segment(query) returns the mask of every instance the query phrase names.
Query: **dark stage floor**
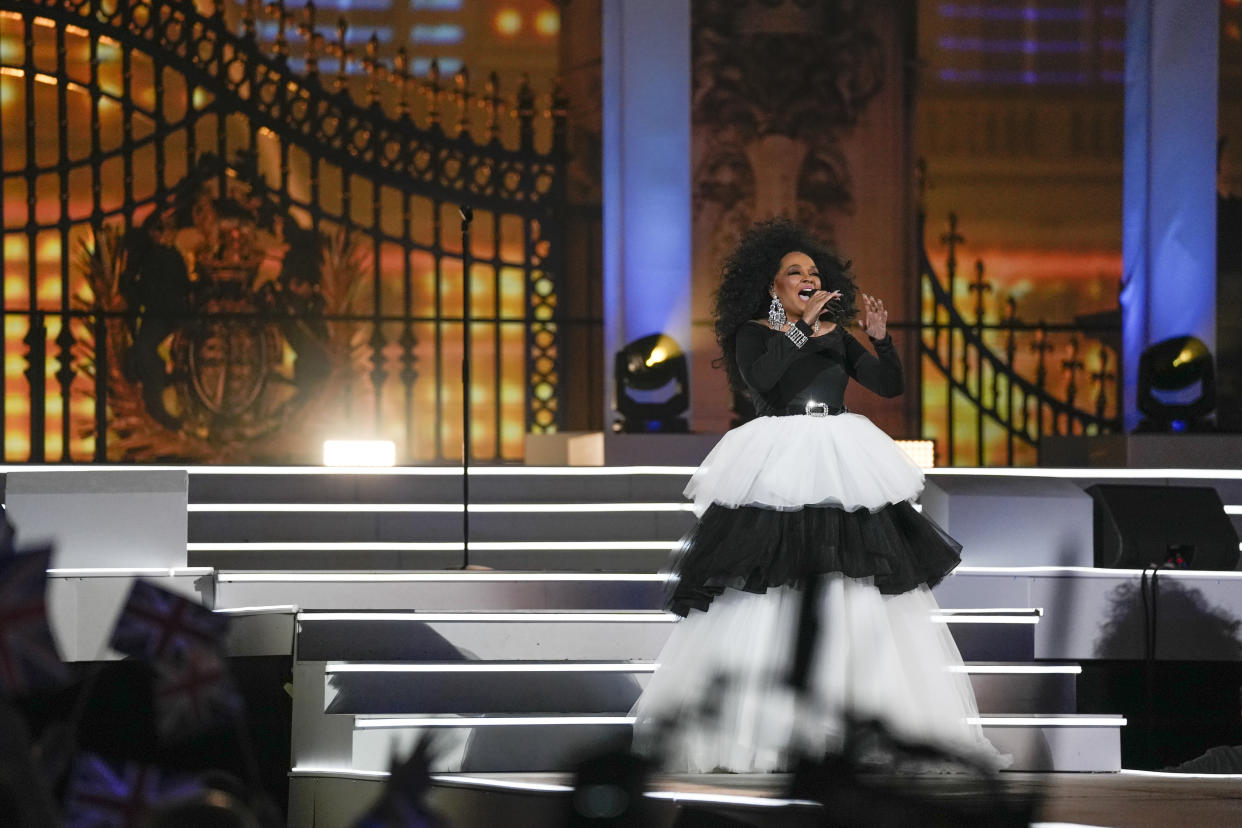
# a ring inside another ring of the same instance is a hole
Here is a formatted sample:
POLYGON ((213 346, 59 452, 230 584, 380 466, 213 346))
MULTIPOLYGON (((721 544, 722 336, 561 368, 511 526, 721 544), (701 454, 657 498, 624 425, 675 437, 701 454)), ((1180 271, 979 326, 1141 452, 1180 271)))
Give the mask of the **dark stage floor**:
MULTIPOLYGON (((999 778, 1006 791, 1014 795, 1042 794, 1042 805, 1036 818, 1042 823, 1116 827, 1219 826, 1242 825, 1242 776, 1197 777, 1125 772, 1104 774, 1004 773, 999 778)), ((750 797, 768 799, 778 796, 788 777, 780 775, 713 775, 673 775, 658 777, 651 788, 665 801, 714 799, 741 802, 750 797)), ((907 792, 917 790, 936 798, 980 797, 987 794, 982 782, 958 776, 927 775, 903 777, 898 784, 907 792)), ((563 774, 479 774, 473 778, 551 786, 568 785, 571 779, 563 774)), ((764 812, 762 824, 781 824, 770 809, 760 808, 749 813, 764 812)))

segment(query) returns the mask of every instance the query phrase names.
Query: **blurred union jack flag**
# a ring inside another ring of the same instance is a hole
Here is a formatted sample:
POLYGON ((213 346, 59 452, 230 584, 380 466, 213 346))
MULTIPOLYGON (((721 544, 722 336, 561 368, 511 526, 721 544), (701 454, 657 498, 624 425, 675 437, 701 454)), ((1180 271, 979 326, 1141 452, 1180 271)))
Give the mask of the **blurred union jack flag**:
POLYGON ((11 695, 25 694, 32 690, 64 684, 69 672, 60 658, 49 626, 46 609, 47 571, 52 549, 46 547, 0 558, 0 694, 11 695))
POLYGON ((153 811, 161 806, 193 796, 204 789, 198 778, 185 774, 164 772, 156 768, 131 762, 112 764, 93 754, 81 754, 72 769, 66 794, 64 821, 65 828, 128 828, 146 825, 153 811))
POLYGON ((220 646, 228 625, 227 617, 219 615, 191 600, 143 580, 136 580, 112 635, 111 646, 122 653, 151 660, 165 659, 191 648, 205 647, 213 649, 220 646))
POLYGON ((242 702, 224 660, 216 651, 201 647, 191 647, 179 653, 176 657, 156 662, 154 691, 158 731, 164 739, 196 733, 236 720, 242 711, 242 702))

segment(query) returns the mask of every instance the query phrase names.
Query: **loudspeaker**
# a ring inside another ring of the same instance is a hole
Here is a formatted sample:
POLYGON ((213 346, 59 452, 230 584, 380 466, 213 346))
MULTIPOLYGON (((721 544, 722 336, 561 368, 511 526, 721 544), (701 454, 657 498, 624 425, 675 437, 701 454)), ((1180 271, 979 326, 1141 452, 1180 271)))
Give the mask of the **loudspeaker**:
POLYGON ((1207 487, 1149 486, 1098 484, 1085 489, 1094 500, 1094 563, 1097 568, 1142 568, 1149 565, 1170 563, 1173 567, 1200 570, 1233 570, 1239 561, 1239 537, 1215 489, 1207 487))

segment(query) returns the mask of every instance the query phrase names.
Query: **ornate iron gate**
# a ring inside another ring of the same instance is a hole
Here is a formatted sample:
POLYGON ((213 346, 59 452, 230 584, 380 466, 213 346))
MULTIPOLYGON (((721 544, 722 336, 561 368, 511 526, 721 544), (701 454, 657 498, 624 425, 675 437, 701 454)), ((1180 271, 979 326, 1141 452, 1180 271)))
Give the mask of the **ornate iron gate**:
POLYGON ((462 389, 459 378, 464 320, 471 319, 473 454, 482 460, 520 460, 524 433, 557 429, 564 253, 559 220, 564 202, 565 106, 558 90, 540 101, 525 80, 507 100, 494 73, 477 94, 466 76, 412 78, 404 51, 390 68, 377 60, 374 40, 357 56, 347 46, 345 24, 325 40, 309 6, 298 21, 279 4, 267 7, 279 33, 274 54, 261 48, 254 37, 257 4, 249 4, 236 35, 220 0, 204 13, 190 0, 0 0, 0 213, 3 217, 0 309, 6 324, 0 347, 6 372, 0 442, 9 463, 176 459, 203 462, 314 462, 319 436, 385 437, 397 441, 402 462, 444 462, 460 456, 462 389), (462 255, 458 214, 462 204, 474 210, 471 250, 462 255), (290 43, 297 37, 305 71, 291 70, 290 43), (361 89, 351 91, 349 74, 359 72, 361 89))
MULTIPOLYGON (((999 314, 987 297, 993 293, 982 260, 975 263, 973 280, 963 281, 958 274, 958 247, 962 241, 955 214, 949 216, 947 231, 940 237, 946 253, 944 281, 937 274, 924 246, 919 255, 923 301, 920 338, 925 377, 934 376, 944 380, 943 396, 923 394, 924 428, 928 429, 928 408, 934 406, 945 412, 945 429, 938 442, 938 465, 1029 465, 1037 462, 1040 440, 1046 436, 1102 434, 1121 431, 1117 350, 1119 328, 1023 322, 1013 297, 1007 297, 999 314), (964 312, 956 304, 963 289, 972 308, 964 312), (1084 385, 1090 394, 1090 408, 1079 407, 1084 385), (989 442, 1000 448, 989 456, 989 442)), ((924 239, 921 216, 918 239, 924 239)))

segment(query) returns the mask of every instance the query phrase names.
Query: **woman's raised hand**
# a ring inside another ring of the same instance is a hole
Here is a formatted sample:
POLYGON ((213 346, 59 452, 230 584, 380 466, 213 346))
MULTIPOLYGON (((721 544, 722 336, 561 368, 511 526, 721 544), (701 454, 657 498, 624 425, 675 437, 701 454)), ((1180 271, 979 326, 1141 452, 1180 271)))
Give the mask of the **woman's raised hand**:
POLYGON ((808 325, 814 327, 822 314, 827 303, 831 301, 839 299, 842 295, 840 291, 832 291, 816 290, 808 299, 801 319, 808 325))
POLYGON ((869 337, 873 339, 883 339, 887 334, 887 321, 888 313, 884 306, 883 302, 862 292, 860 296, 863 304, 863 316, 861 323, 869 337))

